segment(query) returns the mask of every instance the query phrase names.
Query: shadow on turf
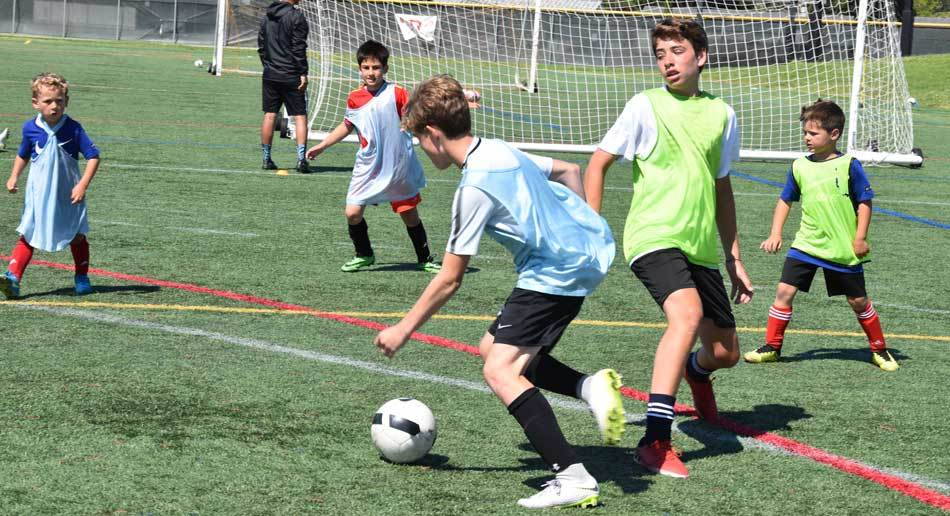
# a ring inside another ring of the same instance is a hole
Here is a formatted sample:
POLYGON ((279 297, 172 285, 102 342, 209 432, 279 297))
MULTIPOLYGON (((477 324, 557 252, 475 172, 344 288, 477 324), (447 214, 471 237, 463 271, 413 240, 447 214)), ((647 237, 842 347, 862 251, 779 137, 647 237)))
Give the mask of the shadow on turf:
MULTIPOLYGON (((93 286, 92 294, 96 294, 117 293, 121 295, 126 295, 156 292, 160 290, 160 287, 147 285, 125 285, 123 286, 93 286)), ((55 296, 74 296, 74 288, 60 288, 44 292, 30 293, 18 297, 17 300, 24 300, 36 297, 55 296)))
POLYGON ((310 164, 310 174, 321 173, 332 173, 341 172, 352 173, 352 167, 328 166, 323 166, 315 165, 310 164))
MULTIPOLYGON (((782 356, 780 362, 796 362, 812 360, 835 360, 856 361, 865 363, 872 367, 870 351, 865 347, 861 348, 823 348, 810 350, 790 356, 782 356)), ((888 350, 894 358, 900 362, 909 358, 900 351, 894 348, 888 347, 888 350)))

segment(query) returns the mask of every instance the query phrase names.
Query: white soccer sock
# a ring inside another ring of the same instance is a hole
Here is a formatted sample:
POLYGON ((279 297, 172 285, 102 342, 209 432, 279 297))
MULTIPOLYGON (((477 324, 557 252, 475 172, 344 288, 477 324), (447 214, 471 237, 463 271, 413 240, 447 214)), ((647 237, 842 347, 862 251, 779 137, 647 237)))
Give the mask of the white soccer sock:
POLYGON ((590 395, 590 387, 592 376, 590 375, 584 375, 582 379, 577 382, 576 389, 576 393, 579 398, 588 403, 588 398, 590 395))

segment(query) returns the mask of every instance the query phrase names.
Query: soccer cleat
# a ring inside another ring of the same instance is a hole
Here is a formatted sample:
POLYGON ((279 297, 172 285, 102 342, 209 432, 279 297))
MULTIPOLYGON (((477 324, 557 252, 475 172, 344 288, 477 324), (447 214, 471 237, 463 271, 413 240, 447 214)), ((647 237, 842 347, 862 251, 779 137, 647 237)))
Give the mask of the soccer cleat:
POLYGON ((781 354, 781 349, 776 349, 766 343, 755 350, 744 354, 744 361, 751 363, 757 363, 778 362, 781 354))
POLYGON ((591 376, 589 401, 588 405, 596 420, 604 442, 609 445, 618 445, 622 435, 625 431, 626 421, 620 390, 622 376, 613 369, 602 369, 591 376))
POLYGON ((369 256, 363 257, 357 256, 345 263, 341 268, 341 272, 354 272, 360 269, 371 266, 375 263, 375 256, 369 256))
POLYGON ((705 382, 691 378, 687 371, 684 369, 683 376, 690 388, 693 397, 695 408, 698 413, 700 418, 715 422, 718 418, 717 405, 712 387, 712 380, 711 378, 705 382))
POLYGON ((441 271, 441 265, 433 261, 426 262, 416 263, 416 268, 417 270, 431 273, 435 274, 441 271))
POLYGON ((0 292, 2 292, 7 299, 14 299, 19 297, 20 287, 19 281, 13 273, 7 270, 0 278, 0 292))
POLYGON ((262 163, 262 169, 265 170, 276 170, 279 168, 278 167, 272 160, 268 158, 269 159, 264 159, 262 163))
POLYGON ((523 507, 535 509, 546 508, 570 508, 574 507, 585 508, 596 507, 599 503, 599 488, 595 480, 592 485, 577 484, 570 482, 563 482, 556 478, 542 485, 542 490, 530 497, 519 499, 517 503, 523 507))
POLYGON ((899 369, 900 366, 894 357, 886 349, 882 351, 872 352, 872 363, 881 369, 888 372, 893 372, 899 369))
POLYGON ((75 294, 80 296, 92 293, 93 290, 89 279, 88 275, 76 275, 74 280, 75 282, 75 294))
POLYGON ((643 445, 637 447, 635 457, 637 462, 647 470, 655 473, 676 478, 688 478, 689 473, 685 466, 679 458, 679 454, 672 446, 671 441, 667 440, 657 440, 649 444, 643 445))
POLYGON ((296 170, 297 172, 303 174, 308 174, 312 171, 309 166, 309 163, 306 159, 302 159, 297 161, 296 170))

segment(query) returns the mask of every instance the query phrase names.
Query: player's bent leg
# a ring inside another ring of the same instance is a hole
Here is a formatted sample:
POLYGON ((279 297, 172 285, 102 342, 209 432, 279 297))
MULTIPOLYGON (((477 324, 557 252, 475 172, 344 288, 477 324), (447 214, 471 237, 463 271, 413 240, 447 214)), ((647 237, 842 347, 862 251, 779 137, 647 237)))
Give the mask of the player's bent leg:
POLYGON ((684 378, 689 386, 694 400, 695 407, 700 417, 707 420, 714 421, 718 419, 718 408, 712 386, 711 372, 719 369, 730 368, 739 361, 739 347, 738 338, 735 328, 722 328, 710 319, 704 319, 700 326, 700 339, 702 343, 702 348, 691 355, 683 374, 684 378))

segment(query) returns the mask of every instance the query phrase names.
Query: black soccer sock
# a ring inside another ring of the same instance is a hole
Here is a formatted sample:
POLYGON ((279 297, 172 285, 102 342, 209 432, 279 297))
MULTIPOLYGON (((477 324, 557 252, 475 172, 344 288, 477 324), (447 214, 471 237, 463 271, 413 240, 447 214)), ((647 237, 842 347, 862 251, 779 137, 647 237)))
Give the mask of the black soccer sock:
POLYGON ((580 462, 573 448, 566 440, 561 430, 551 407, 539 389, 533 387, 520 394, 508 407, 508 411, 519 423, 522 427, 526 436, 541 457, 554 472, 561 471, 572 465, 580 462))
POLYGON ((349 223, 348 227, 349 235, 354 245, 356 256, 361 257, 366 257, 373 256, 374 254, 368 234, 368 227, 365 218, 355 225, 349 223))
POLYGON ((687 373, 691 379, 701 382, 710 382, 710 376, 712 372, 701 367, 698 363, 697 351, 688 355, 686 369, 687 373))
POLYGON ((407 231, 412 242, 419 263, 429 262, 433 260, 428 244, 426 231, 421 221, 418 225, 411 227, 407 227, 407 231))
POLYGON ((583 374, 560 362, 546 353, 540 353, 529 363, 523 375, 535 386, 548 391, 579 399, 577 391, 577 385, 584 378, 583 374))
POLYGON ((647 428, 646 433, 637 446, 648 444, 658 440, 671 440, 671 426, 673 421, 674 413, 673 408, 675 404, 675 397, 663 394, 650 393, 649 396, 647 415, 647 428))

